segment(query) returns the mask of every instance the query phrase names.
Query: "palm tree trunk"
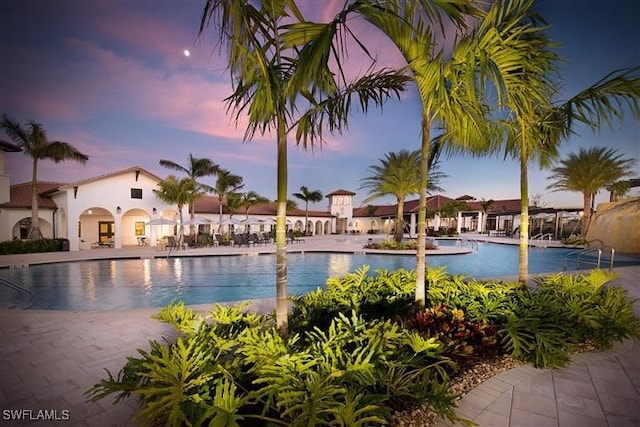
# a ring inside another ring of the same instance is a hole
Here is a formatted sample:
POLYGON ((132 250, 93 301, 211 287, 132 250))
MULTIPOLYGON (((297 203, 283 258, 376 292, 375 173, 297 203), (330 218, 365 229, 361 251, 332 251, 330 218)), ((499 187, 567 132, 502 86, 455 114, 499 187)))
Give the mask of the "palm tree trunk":
POLYGON ((401 242, 403 238, 404 230, 404 222, 403 217, 404 213, 404 199, 397 198, 397 203, 396 222, 395 226, 394 237, 396 242, 401 242))
POLYGON ((32 192, 31 215, 31 227, 28 236, 28 240, 35 240, 42 239, 42 234, 40 229, 39 218, 38 196, 37 173, 37 167, 38 161, 36 157, 33 158, 32 181, 32 192))
POLYGON ((416 291, 415 300, 419 308, 425 307, 426 293, 426 222, 427 198, 427 192, 429 168, 430 146, 430 132, 431 120, 425 113, 422 120, 421 160, 420 165, 420 180, 419 201, 417 238, 416 261, 416 291))
POLYGON ((281 336, 285 337, 288 333, 288 308, 287 285, 287 250, 286 227, 287 187, 287 140, 284 114, 281 111, 278 115, 277 132, 277 206, 276 229, 276 317, 277 327, 281 336))
POLYGON ((309 203, 307 199, 306 203, 305 212, 305 224, 304 231, 305 229, 305 234, 308 234, 308 203, 309 203))
POLYGON ((528 158, 524 144, 521 146, 521 156, 520 160, 521 166, 520 182, 521 198, 521 219, 520 226, 519 249, 519 264, 518 281, 525 287, 528 279, 528 258, 529 236, 528 192, 528 158))
MULTIPOLYGON (((190 220, 193 221, 195 217, 195 202, 190 202, 189 207, 190 220)), ((196 235, 195 231, 196 227, 194 224, 191 224, 189 229, 189 233, 192 237, 196 235)))
POLYGON ((591 202, 593 198, 593 194, 589 192, 585 192, 583 195, 583 214, 581 228, 581 235, 583 239, 586 238, 586 233, 587 233, 591 218, 591 202))

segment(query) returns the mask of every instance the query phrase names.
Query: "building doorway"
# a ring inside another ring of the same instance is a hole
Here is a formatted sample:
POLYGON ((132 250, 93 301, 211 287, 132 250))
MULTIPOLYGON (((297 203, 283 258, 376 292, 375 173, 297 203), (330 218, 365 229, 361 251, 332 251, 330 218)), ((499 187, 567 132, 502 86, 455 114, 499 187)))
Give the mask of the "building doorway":
POLYGON ((112 221, 100 221, 98 224, 99 235, 98 240, 99 243, 105 243, 112 242, 114 238, 115 232, 115 223, 112 221))

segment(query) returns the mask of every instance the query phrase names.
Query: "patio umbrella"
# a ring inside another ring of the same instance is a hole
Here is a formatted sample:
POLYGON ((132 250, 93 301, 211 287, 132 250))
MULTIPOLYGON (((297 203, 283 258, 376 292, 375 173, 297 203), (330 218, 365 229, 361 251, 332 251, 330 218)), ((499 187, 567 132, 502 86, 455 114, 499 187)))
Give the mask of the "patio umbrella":
POLYGON ((161 217, 150 221, 145 224, 148 225, 173 225, 177 224, 177 222, 173 220, 167 219, 163 217, 161 217))
MULTIPOLYGON (((153 226, 159 226, 162 230, 162 227, 168 225, 172 225, 172 226, 177 224, 177 221, 171 220, 163 217, 159 217, 148 222, 144 225, 153 226)), ((154 233, 152 231, 151 236, 151 238, 154 239, 156 238, 158 232, 154 233)), ((159 233, 163 232, 161 230, 160 229, 159 233)))
POLYGON ((202 225, 211 224, 212 222, 211 220, 203 218, 198 217, 194 217, 194 219, 188 219, 183 222, 183 225, 202 225))

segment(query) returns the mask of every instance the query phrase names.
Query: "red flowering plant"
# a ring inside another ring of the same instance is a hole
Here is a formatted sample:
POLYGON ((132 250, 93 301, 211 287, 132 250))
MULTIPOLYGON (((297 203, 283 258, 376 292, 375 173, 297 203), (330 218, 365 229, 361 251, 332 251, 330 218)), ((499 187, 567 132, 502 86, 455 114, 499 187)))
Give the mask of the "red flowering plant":
POLYGON ((405 326, 418 332, 424 336, 437 338, 443 345, 445 354, 460 365, 469 364, 485 359, 493 357, 501 352, 498 336, 498 328, 491 323, 472 321, 466 318, 465 312, 461 309, 438 304, 420 311, 405 320, 405 326))

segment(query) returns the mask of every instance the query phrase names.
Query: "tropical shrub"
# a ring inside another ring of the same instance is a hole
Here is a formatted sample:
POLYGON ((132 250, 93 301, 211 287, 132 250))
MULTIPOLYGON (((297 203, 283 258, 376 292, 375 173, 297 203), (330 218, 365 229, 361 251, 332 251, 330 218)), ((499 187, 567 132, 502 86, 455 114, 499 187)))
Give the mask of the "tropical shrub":
MULTIPOLYGON (((366 249, 396 250, 416 250, 417 246, 417 240, 399 241, 393 239, 386 239, 379 242, 371 242, 367 243, 364 247, 366 249)), ((431 242, 425 242, 425 250, 434 250, 438 248, 438 246, 431 242)))
POLYGON ((575 275, 559 274, 542 278, 537 281, 539 293, 551 296, 564 310, 564 315, 571 323, 572 341, 592 341, 602 348, 610 348, 614 342, 629 338, 640 337, 640 319, 633 313, 632 302, 627 292, 624 288, 604 286, 616 275, 602 270, 594 270, 586 275, 575 275))
POLYGON ((303 295, 292 296, 293 307, 289 319, 289 328, 296 333, 316 328, 325 329, 331 321, 341 313, 348 313, 353 311, 367 320, 392 318, 399 315, 405 315, 413 310, 415 290, 415 273, 401 269, 392 271, 382 270, 377 270, 375 275, 368 274, 370 267, 365 265, 354 272, 339 278, 329 278, 326 283, 326 289, 319 289, 303 295))
POLYGON ((0 242, 0 255, 16 254, 35 253, 63 251, 63 242, 68 243, 67 239, 54 238, 56 239, 16 240, 12 240, 0 242))
POLYGON ((486 323, 467 319, 463 310, 458 308, 450 308, 444 305, 436 305, 420 311, 405 320, 404 324, 407 328, 418 331, 423 336, 436 338, 443 346, 443 353, 461 365, 467 364, 496 356, 500 351, 497 327, 491 323, 486 323))
POLYGON ((448 392, 448 359, 441 354, 441 346, 435 339, 423 337, 389 320, 366 321, 353 310, 348 317, 339 313, 324 330, 317 328, 283 339, 270 318, 242 312, 243 307, 217 307, 205 318, 179 303, 166 307, 155 317, 174 326, 178 332, 174 342, 150 342, 151 351, 138 350, 139 356, 128 358, 124 368, 115 376, 110 374, 87 392, 93 401, 115 393, 117 403, 131 395, 137 396, 143 405, 135 417, 146 424, 175 426, 186 425, 214 425, 227 426, 250 425, 384 425, 393 412, 428 401, 446 416, 456 420, 452 397, 448 392))
POLYGON ((114 394, 116 403, 136 395, 142 404, 136 418, 150 425, 202 425, 231 426, 384 425, 394 412, 426 403, 443 416, 456 421, 453 396, 448 391, 449 375, 455 375, 460 366, 504 351, 540 367, 559 367, 568 361, 572 343, 590 341, 606 348, 619 339, 640 338, 640 319, 633 314, 631 301, 624 290, 605 285, 614 276, 598 270, 586 275, 557 275, 538 280, 535 288, 522 288, 518 283, 482 282, 449 275, 441 267, 427 270, 428 290, 427 308, 418 311, 413 303, 415 272, 403 270, 370 272, 367 265, 341 278, 329 278, 326 289, 294 297, 288 338, 278 334, 273 317, 247 313, 244 306, 217 306, 207 315, 196 314, 182 303, 171 304, 154 317, 175 327, 175 339, 150 342, 150 350, 138 350, 138 357, 129 357, 118 374, 110 374, 87 392, 92 401, 114 394))

